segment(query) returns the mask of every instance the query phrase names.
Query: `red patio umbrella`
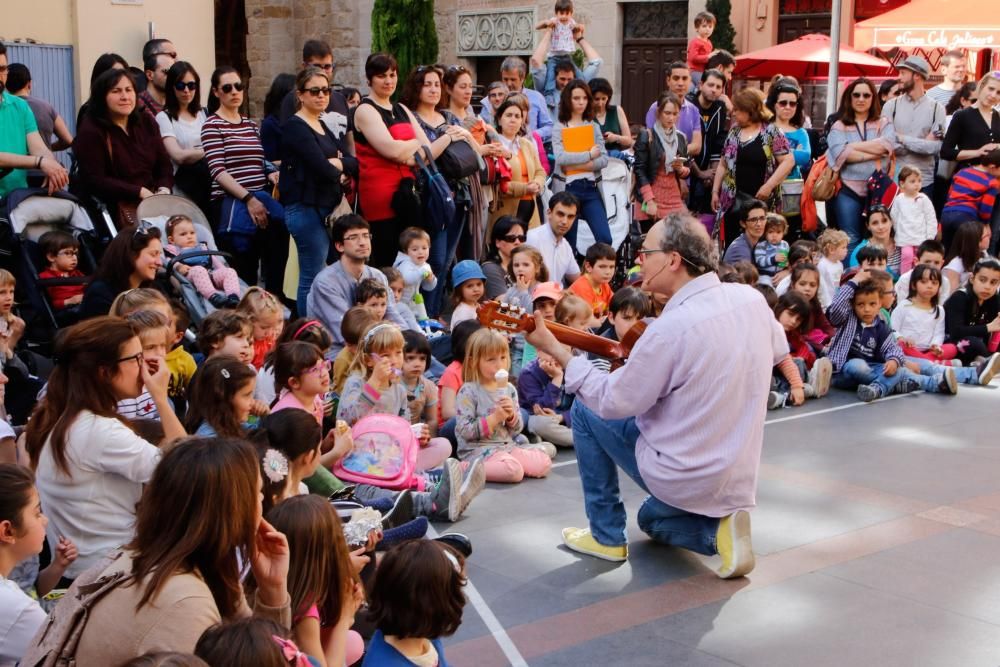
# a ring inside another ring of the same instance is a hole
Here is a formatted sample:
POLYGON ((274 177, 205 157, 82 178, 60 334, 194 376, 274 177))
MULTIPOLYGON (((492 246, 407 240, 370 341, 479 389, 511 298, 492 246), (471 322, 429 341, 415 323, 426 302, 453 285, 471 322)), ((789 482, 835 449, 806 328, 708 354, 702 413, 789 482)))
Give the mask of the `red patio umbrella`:
MULTIPOLYGON (((795 77, 800 80, 814 78, 826 78, 829 74, 831 54, 831 41, 829 36, 821 34, 809 34, 792 41, 736 57, 734 76, 752 79, 769 79, 778 74, 795 77)), ((888 75, 892 68, 892 64, 842 44, 839 49, 839 76, 850 78, 865 76, 879 77, 888 75)))

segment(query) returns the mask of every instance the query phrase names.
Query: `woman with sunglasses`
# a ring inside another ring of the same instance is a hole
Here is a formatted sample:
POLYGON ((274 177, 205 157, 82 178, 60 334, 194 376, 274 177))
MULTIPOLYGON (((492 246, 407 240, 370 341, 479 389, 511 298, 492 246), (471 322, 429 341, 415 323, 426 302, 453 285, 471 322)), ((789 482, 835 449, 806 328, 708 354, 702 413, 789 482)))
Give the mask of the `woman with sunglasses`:
POLYGON ((160 229, 144 225, 123 228, 109 244, 104 253, 91 281, 87 286, 80 310, 82 319, 107 315, 115 298, 121 293, 134 288, 152 286, 158 270, 163 266, 162 256, 163 252, 160 229))
MULTIPOLYGON (((782 132, 788 141, 796 165, 785 179, 804 179, 804 174, 812 159, 812 151, 808 131, 803 127, 805 116, 801 90, 796 79, 789 77, 780 77, 772 85, 767 95, 766 106, 774 116, 773 125, 782 132)), ((789 223, 786 238, 789 242, 797 241, 801 233, 801 217, 797 214, 791 215, 786 212, 785 216, 789 223)))
POLYGON ((209 172, 201 140, 201 131, 207 116, 200 102, 200 77, 192 65, 185 61, 176 61, 167 72, 164 110, 157 114, 156 119, 165 148, 174 166, 174 193, 191 198, 206 214, 210 213, 211 176, 209 172))
POLYGON ((300 311, 304 311, 307 297, 315 276, 326 266, 330 245, 330 238, 324 221, 344 199, 345 186, 350 186, 350 179, 358 177, 358 163, 345 144, 321 118, 325 112, 331 91, 329 75, 322 69, 310 66, 301 71, 297 77, 295 87, 299 110, 282 124, 280 192, 282 203, 285 207, 286 223, 296 245, 299 273, 296 301, 300 311))
POLYGON ((211 195, 213 219, 218 226, 220 247, 233 255, 233 265, 242 280, 251 285, 258 284, 258 269, 263 261, 264 287, 273 294, 282 295, 284 274, 289 242, 280 207, 267 193, 278 180, 278 173, 266 161, 257 126, 240 112, 244 99, 244 85, 238 72, 232 67, 224 66, 216 69, 211 76, 211 95, 208 108, 209 116, 202 127, 201 138, 213 182, 211 195))
MULTIPOLYGON (((429 141, 432 155, 437 159, 453 141, 465 141, 478 152, 478 144, 469 131, 443 105, 443 75, 437 67, 422 66, 416 68, 406 79, 400 99, 402 105, 413 112, 417 123, 429 141)), ((447 182, 453 193, 456 208, 455 217, 448 221, 433 221, 428 262, 435 276, 444 277, 455 259, 460 241, 465 231, 472 200, 468 177, 447 182)), ((438 280, 435 289, 428 291, 422 290, 427 313, 430 318, 438 317, 442 308, 446 280, 438 280)))
POLYGON ((136 207, 140 201, 156 194, 169 194, 173 185, 173 168, 153 117, 137 110, 134 86, 128 70, 112 69, 100 75, 92 84, 87 114, 73 142, 73 151, 79 163, 79 185, 84 191, 104 202, 119 228, 128 224, 125 209, 136 207))
POLYGON ((486 259, 481 264, 483 272, 486 277, 485 298, 491 300, 503 295, 513 284, 509 268, 513 249, 525 243, 527 239, 525 225, 519 218, 511 215, 506 215, 496 220, 492 227, 486 259))
POLYGON ((106 316, 80 323, 61 333, 54 351, 55 364, 46 391, 26 429, 26 449, 35 472, 38 491, 49 518, 48 539, 54 548, 62 535, 74 541, 80 556, 67 568, 62 588, 114 549, 132 539, 136 505, 164 451, 137 435, 116 412, 117 401, 138 397, 145 385, 159 410, 164 436, 161 445, 165 447, 186 434, 168 399, 169 369, 162 363, 153 372, 143 359, 142 345, 132 324, 122 319, 106 316))
POLYGON ((867 200, 867 181, 878 167, 887 168, 895 141, 894 129, 889 119, 880 117, 881 107, 875 85, 866 78, 858 78, 848 84, 842 96, 836 118, 827 135, 828 149, 826 156, 830 167, 839 173, 841 184, 839 191, 826 206, 834 225, 849 235, 848 251, 849 256, 861 241, 867 200))

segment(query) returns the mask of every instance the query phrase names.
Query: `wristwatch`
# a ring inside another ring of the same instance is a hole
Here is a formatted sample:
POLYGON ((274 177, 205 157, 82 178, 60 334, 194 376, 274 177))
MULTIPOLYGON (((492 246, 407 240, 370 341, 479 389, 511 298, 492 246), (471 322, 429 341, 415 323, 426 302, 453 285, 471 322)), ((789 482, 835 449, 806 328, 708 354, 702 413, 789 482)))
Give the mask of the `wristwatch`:
POLYGON ((241 202, 245 204, 248 204, 250 200, 254 197, 253 193, 248 191, 246 195, 242 198, 241 197, 241 202))

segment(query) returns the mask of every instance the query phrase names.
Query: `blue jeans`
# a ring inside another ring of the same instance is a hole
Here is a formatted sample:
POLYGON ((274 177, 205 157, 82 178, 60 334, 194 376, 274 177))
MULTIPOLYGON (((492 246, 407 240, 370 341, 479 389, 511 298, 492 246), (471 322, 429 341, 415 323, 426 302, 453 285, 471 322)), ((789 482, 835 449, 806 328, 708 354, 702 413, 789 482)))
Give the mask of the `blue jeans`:
POLYGON ((565 237, 576 253, 576 246, 577 228, 581 219, 585 220, 589 226, 596 241, 612 244, 612 237, 604 201, 596 182, 587 178, 573 181, 567 184, 566 189, 580 200, 580 209, 577 213, 577 219, 565 237))
MULTIPOLYGON (((935 363, 927 359, 907 356, 905 361, 917 364, 919 368, 919 378, 911 372, 911 374, 918 383, 921 383, 921 388, 930 393, 937 393, 937 376, 944 372, 946 367, 935 363), (933 379, 933 388, 924 386, 927 382, 920 378, 933 379)), ((957 381, 962 384, 973 385, 979 385, 979 380, 978 373, 975 367, 952 367, 955 373, 957 381)))
MULTIPOLYGON (((772 390, 787 393, 791 391, 791 385, 781 372, 776 367, 773 372, 771 386, 772 390)), ((808 383, 808 370, 804 360, 797 357, 792 357, 793 362, 798 370, 803 383, 808 383)))
POLYGON ((327 232, 324 221, 332 209, 321 208, 295 203, 285 207, 286 223, 289 231, 295 242, 298 254, 299 272, 299 280, 296 301, 302 311, 315 276, 325 268, 330 245, 330 238, 327 232))
POLYGON ((838 372, 834 373, 832 380, 833 386, 842 389, 854 389, 863 384, 875 384, 881 388, 883 397, 888 395, 895 386, 906 377, 917 379, 915 375, 910 373, 901 366, 893 376, 884 375, 884 363, 869 362, 859 358, 847 360, 838 372))
POLYGON ((467 221, 468 211, 468 204, 457 202, 455 219, 443 229, 434 233, 432 237, 428 262, 437 279, 437 285, 434 290, 420 290, 424 297, 426 311, 430 318, 436 318, 440 314, 445 288, 447 283, 448 270, 456 255, 456 251, 467 221))
MULTIPOLYGON (((571 415, 574 442, 584 494, 585 506, 592 536, 599 543, 610 546, 626 544, 626 513, 620 494, 617 468, 621 469, 648 493, 648 489, 639 473, 635 453, 635 446, 639 432, 634 418, 619 420, 603 420, 577 400, 573 405, 571 415)), ((720 519, 698 515, 670 506, 651 495, 641 504, 637 519, 640 528, 656 541, 708 555, 717 554, 716 537, 720 519)))
POLYGON ((863 238, 864 223, 862 218, 866 202, 846 186, 842 186, 838 194, 827 204, 833 206, 838 228, 848 234, 849 238, 847 257, 850 257, 856 247, 863 238))

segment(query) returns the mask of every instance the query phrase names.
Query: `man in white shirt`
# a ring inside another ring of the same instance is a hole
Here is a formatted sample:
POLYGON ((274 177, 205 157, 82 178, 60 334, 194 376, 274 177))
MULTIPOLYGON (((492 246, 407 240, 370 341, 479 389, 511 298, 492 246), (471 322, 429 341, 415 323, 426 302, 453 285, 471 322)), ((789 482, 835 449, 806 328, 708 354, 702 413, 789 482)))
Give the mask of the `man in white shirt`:
POLYGON ((945 53, 940 60, 940 64, 944 78, 942 83, 928 90, 926 94, 945 107, 953 96, 965 82, 967 71, 966 57, 961 50, 953 50, 945 53))
POLYGON ((576 222, 580 201, 571 193, 564 191, 551 196, 547 217, 548 223, 527 231, 527 244, 537 249, 541 254, 549 273, 549 280, 567 286, 580 277, 580 270, 572 247, 565 237, 576 222))

